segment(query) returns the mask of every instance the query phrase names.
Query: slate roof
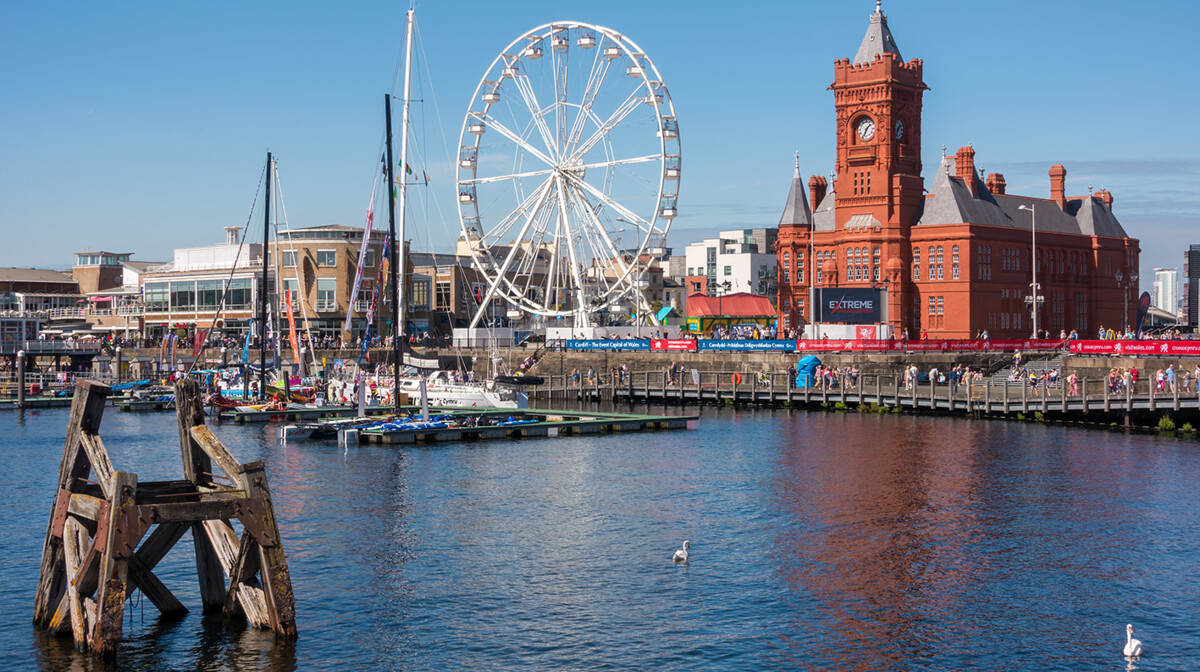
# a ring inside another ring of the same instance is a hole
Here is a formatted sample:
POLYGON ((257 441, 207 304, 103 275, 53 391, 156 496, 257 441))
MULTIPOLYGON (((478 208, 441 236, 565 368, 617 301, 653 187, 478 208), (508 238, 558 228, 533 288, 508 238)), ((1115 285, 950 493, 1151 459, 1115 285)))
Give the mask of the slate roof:
POLYGON ((939 167, 930 186, 917 222, 918 226, 957 224, 965 223, 1032 230, 1032 213, 1019 207, 1023 205, 1036 211, 1038 231, 1091 236, 1127 237, 1126 233, 1111 211, 1098 197, 1092 196, 1067 200, 1065 209, 1060 209, 1055 202, 1043 199, 1011 195, 993 195, 980 183, 977 197, 973 197, 963 180, 951 174, 954 170, 954 159, 947 157, 939 167))
POLYGON ((76 284, 69 272, 47 269, 25 268, 13 268, 0 268, 0 282, 60 283, 72 285, 76 284))
POLYGON ((861 44, 853 60, 853 65, 868 64, 884 53, 890 53, 895 55, 898 61, 903 61, 894 39, 887 25, 887 20, 881 9, 880 5, 877 1, 876 11, 870 18, 869 26, 861 44))
POLYGON ((802 181, 799 166, 797 161, 793 179, 783 214, 779 222, 779 227, 794 225, 808 227, 811 223, 811 213, 805 191, 805 186, 802 181))
POLYGON ((825 196, 813 212, 814 231, 835 231, 836 199, 832 183, 825 196))

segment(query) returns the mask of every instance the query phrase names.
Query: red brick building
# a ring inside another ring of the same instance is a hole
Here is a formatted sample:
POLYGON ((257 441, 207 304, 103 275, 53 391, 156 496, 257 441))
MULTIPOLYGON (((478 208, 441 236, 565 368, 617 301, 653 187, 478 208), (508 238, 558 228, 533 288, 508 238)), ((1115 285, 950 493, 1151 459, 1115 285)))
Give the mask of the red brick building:
POLYGON ((836 157, 835 180, 813 175, 806 191, 797 166, 780 226, 776 250, 779 273, 778 307, 781 327, 799 327, 813 321, 812 288, 876 288, 885 299, 886 321, 898 334, 907 329, 914 338, 925 329, 931 338, 969 338, 986 329, 993 338, 1025 338, 1033 332, 1028 304, 1032 274, 1031 257, 1035 227, 1037 278, 1042 299, 1036 326, 1053 332, 1078 330, 1081 336, 1095 334, 1101 327, 1117 329, 1133 322, 1138 287, 1127 279, 1138 269, 1139 241, 1129 238, 1112 212, 1113 196, 1105 190, 1067 198, 1063 166, 1050 167, 1050 199, 1006 195, 1004 176, 994 172, 985 178, 976 171, 974 148, 962 147, 953 158, 943 156, 926 190, 921 157, 923 77, 921 59, 904 62, 878 5, 855 58, 835 61, 836 157))

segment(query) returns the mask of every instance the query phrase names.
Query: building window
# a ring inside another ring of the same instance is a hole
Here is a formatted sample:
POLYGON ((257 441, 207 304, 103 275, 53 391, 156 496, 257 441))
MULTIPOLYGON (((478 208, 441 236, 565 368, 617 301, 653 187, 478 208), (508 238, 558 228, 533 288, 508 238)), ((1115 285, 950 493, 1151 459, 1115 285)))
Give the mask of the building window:
POLYGON ((223 284, 221 280, 206 280, 197 282, 197 306, 198 310, 216 310, 221 298, 223 284))
POLYGON ((913 260, 912 264, 913 272, 913 281, 920 281, 920 262, 921 256, 919 247, 913 247, 913 260))
POLYGON ((286 278, 282 280, 283 294, 283 300, 286 301, 288 296, 295 307, 298 297, 298 288, 299 284, 297 279, 288 279, 286 278))
POLYGON ((731 271, 731 266, 728 266, 728 265, 723 267, 723 275, 725 276, 729 276, 732 274, 731 271))
POLYGON ((330 312, 337 309, 336 286, 336 279, 332 278, 317 278, 316 287, 317 291, 317 295, 316 299, 317 303, 315 310, 322 312, 330 312))
POLYGON ((937 296, 937 313, 939 316, 944 314, 944 296, 937 296))
POLYGON ((426 278, 413 278, 411 282, 409 295, 410 297, 410 308, 414 311, 428 311, 430 308, 430 280, 426 278))
POLYGON ((375 248, 368 248, 364 261, 364 267, 370 268, 375 266, 375 248))
POLYGON ((195 310, 195 281, 188 281, 186 282, 170 282, 171 306, 172 310, 195 310))
POLYGON ((159 283, 146 283, 144 286, 144 299, 146 312, 168 312, 170 303, 170 292, 169 283, 165 282, 159 283))
POLYGON ((952 279, 959 279, 959 246, 955 244, 952 248, 952 279))
POLYGON ((451 281, 447 280, 439 280, 436 282, 435 305, 435 310, 440 311, 451 311, 451 281))
POLYGON ((936 297, 930 296, 928 299, 928 315, 937 315, 937 304, 936 297))
POLYGON ((318 267, 332 267, 336 266, 336 250, 331 250, 319 249, 316 254, 318 267))
POLYGON ((944 259, 944 247, 939 245, 937 248, 937 279, 940 280, 944 279, 943 269, 944 259))
POLYGON ((297 264, 297 253, 293 250, 283 250, 281 253, 281 258, 284 267, 295 267, 297 264))
POLYGON ((249 309, 252 304, 251 280, 248 278, 230 280, 226 296, 225 306, 226 310, 242 310, 249 309))

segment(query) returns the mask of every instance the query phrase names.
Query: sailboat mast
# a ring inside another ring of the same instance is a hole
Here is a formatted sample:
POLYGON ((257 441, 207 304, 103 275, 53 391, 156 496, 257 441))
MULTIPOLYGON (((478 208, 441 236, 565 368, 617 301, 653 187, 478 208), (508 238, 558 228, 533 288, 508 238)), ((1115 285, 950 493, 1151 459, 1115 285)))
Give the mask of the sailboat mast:
POLYGON ((396 255, 397 238, 394 191, 395 184, 393 169, 392 138, 390 94, 385 94, 386 156, 387 158, 385 172, 388 185, 386 196, 388 205, 389 227, 389 235, 392 247, 392 263, 389 269, 392 308, 393 364, 393 401, 398 413, 399 408, 400 372, 400 345, 401 330, 399 320, 400 316, 397 282, 396 255))
MULTIPOLYGON (((404 329, 406 316, 405 293, 398 278, 403 278, 406 266, 405 239, 407 153, 410 100, 411 66, 412 62, 414 10, 410 8, 407 13, 405 71, 402 107, 401 143, 399 164, 406 169, 400 173, 398 195, 400 215, 398 231, 396 226, 395 203, 389 193, 389 222, 395 252, 392 257, 395 261, 390 270, 391 276, 394 334, 393 362, 394 368, 394 380, 393 401, 398 413, 400 395, 401 349, 403 345, 404 329)), ((393 171, 397 164, 392 161, 392 142, 390 101, 390 95, 386 102, 387 130, 388 177, 389 184, 394 186, 393 171)))
POLYGON ((259 399, 264 398, 266 383, 266 349, 267 333, 266 329, 268 297, 267 291, 268 275, 268 254, 270 235, 271 182, 273 159, 271 152, 267 152, 267 159, 266 192, 264 214, 264 229, 262 255, 263 268, 261 281, 259 289, 260 307, 260 319, 259 323, 260 335, 260 376, 259 399))

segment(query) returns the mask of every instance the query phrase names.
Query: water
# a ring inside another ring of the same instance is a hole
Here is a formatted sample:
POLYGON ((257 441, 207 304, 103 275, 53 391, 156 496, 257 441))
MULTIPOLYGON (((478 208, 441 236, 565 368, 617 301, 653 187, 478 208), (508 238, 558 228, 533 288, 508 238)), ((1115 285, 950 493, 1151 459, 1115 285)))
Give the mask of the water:
MULTIPOLYGON (((69 640, 49 637, 30 625, 41 543, 53 497, 66 410, 0 414, 0 442, 8 501, 0 512, 0 645, 7 653, 4 670, 241 670, 657 669, 1123 670, 1124 625, 1133 622, 1149 654, 1133 666, 1143 670, 1198 669, 1200 545, 1200 453, 1196 442, 1082 429, 956 419, 769 411, 706 410, 698 430, 402 448, 367 446, 345 450, 326 444, 277 445, 273 426, 220 426, 215 431, 240 460, 265 459, 297 598, 299 638, 293 645, 201 615, 189 539, 185 538, 156 572, 193 612, 179 621, 162 621, 149 603, 130 605, 116 668, 73 653, 69 640), (685 538, 692 542, 690 563, 676 566, 670 556, 685 538)), ((127 414, 108 410, 101 431, 117 469, 137 471, 142 481, 179 477, 175 416, 127 414)))

